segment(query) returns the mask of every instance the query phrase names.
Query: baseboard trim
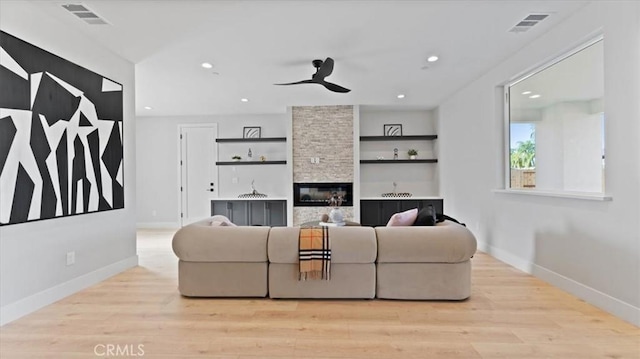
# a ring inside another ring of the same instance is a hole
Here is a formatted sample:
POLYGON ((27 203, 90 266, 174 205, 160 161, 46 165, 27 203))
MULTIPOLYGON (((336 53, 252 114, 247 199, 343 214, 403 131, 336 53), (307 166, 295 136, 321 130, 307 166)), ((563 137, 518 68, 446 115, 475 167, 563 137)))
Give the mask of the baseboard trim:
POLYGON ((538 278, 587 302, 595 306, 608 312, 613 315, 634 325, 640 326, 640 309, 632 305, 562 275, 518 257, 504 250, 492 246, 484 242, 478 242, 478 250, 484 252, 501 261, 538 278))
POLYGON ((138 256, 135 255, 130 257, 98 269, 30 296, 4 306, 0 310, 0 326, 2 326, 55 302, 61 299, 84 289, 102 281, 125 270, 132 268, 138 265, 138 256))
POLYGON ((636 326, 640 326, 640 308, 634 306, 595 289, 587 286, 572 279, 538 265, 533 265, 533 275, 584 300, 589 303, 606 311, 636 326))
POLYGON ((136 223, 137 230, 138 229, 176 229, 176 230, 180 228, 180 223, 176 222, 138 222, 140 223, 136 223))
POLYGON ((479 250, 488 254, 495 258, 516 268, 528 274, 532 274, 533 267, 533 263, 521 258, 514 255, 506 251, 492 246, 484 242, 478 241, 478 248, 479 250))

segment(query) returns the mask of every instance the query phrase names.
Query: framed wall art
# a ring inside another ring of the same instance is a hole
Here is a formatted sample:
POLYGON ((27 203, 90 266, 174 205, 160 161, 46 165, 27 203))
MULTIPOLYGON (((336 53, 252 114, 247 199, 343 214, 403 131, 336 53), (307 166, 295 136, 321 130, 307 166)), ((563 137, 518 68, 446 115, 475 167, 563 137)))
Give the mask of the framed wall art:
POLYGON ((383 127, 384 135, 385 136, 402 136, 402 125, 400 124, 384 124, 384 129, 383 127))
POLYGON ((0 35, 0 47, 3 55, 0 64, 0 226, 124 208, 123 119, 123 85, 26 42, 2 31, 0 35))
POLYGON ((243 138, 260 138, 261 136, 261 127, 243 127, 243 138))

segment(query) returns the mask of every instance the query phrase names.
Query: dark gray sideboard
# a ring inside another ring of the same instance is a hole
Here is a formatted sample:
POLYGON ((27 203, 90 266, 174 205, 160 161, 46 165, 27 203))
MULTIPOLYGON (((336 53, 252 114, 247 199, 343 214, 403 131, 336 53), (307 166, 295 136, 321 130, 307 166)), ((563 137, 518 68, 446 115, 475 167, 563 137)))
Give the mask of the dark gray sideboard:
POLYGON ((392 215, 396 213, 414 208, 421 209, 429 205, 433 205, 437 213, 443 213, 443 199, 414 199, 408 198, 404 199, 392 198, 387 199, 364 199, 360 201, 360 205, 361 217, 360 221, 363 226, 382 226, 386 225, 392 215))
POLYGON ((274 226, 286 226, 287 220, 287 211, 286 200, 258 199, 243 199, 233 200, 223 199, 219 200, 215 199, 211 201, 211 211, 212 215, 223 215, 229 218, 234 224, 244 226, 251 225, 274 226))

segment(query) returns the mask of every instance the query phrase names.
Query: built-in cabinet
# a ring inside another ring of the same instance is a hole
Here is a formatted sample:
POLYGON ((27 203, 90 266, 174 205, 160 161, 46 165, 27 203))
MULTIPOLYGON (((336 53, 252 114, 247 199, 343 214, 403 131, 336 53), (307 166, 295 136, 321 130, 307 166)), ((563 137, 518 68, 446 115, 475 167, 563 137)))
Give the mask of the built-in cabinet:
MULTIPOLYGON (((434 111, 426 110, 405 110, 400 107, 396 109, 388 107, 366 106, 361 106, 359 116, 359 145, 360 198, 374 198, 393 193, 409 194, 413 197, 424 198, 439 197, 439 184, 437 151, 438 153, 437 115, 434 111), (385 128, 395 127, 394 135, 385 135, 385 128), (417 150, 417 156, 411 160, 408 150, 417 150)), ((405 198, 399 195, 399 199, 405 198)))
POLYGON ((361 214, 360 223, 364 226, 385 226, 393 214, 415 208, 421 209, 431 205, 433 206, 437 213, 443 213, 443 200, 438 198, 432 199, 364 199, 360 201, 361 214))
POLYGON ((255 225, 268 226, 287 226, 287 209, 286 200, 262 199, 217 199, 211 201, 211 215, 223 215, 229 218, 234 224, 242 226, 251 226, 255 225))

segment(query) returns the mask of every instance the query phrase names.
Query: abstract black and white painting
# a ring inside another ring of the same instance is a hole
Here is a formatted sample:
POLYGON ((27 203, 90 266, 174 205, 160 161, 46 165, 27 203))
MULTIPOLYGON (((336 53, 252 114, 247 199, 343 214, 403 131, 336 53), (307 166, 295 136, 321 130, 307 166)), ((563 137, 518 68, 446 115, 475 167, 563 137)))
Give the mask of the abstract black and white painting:
POLYGON ((80 214, 124 208, 123 139, 123 89, 122 85, 8 34, 0 31, 0 226, 80 214))

